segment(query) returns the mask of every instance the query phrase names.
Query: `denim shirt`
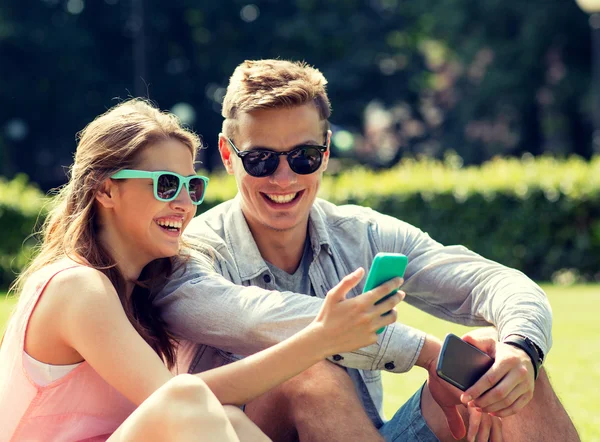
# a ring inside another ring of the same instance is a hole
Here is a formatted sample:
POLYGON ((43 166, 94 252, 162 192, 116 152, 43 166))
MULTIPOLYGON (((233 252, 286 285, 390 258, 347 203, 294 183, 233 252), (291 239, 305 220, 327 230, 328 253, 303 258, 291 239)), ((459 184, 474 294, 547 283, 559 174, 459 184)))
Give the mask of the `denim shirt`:
MULTIPOLYGON (((345 276, 360 266, 368 270, 377 252, 404 253, 409 261, 402 290, 406 292, 405 302, 439 318, 470 326, 496 325, 500 340, 513 333, 528 336, 547 355, 551 345, 551 308, 542 289, 520 272, 486 259, 462 246, 443 246, 415 227, 397 219, 360 206, 338 206, 321 199, 316 200, 310 212, 308 229, 313 255, 308 274, 316 296, 275 291, 272 276, 256 245, 242 212, 239 196, 206 212, 193 220, 186 230, 185 239, 194 251, 185 271, 177 273, 154 299, 170 329, 182 339, 178 353, 178 368, 191 372, 199 372, 225 364, 273 345, 305 327, 314 319, 327 292, 345 276)), ((329 360, 347 368, 367 412, 376 426, 382 425, 383 391, 380 370, 401 373, 409 371, 416 361, 424 342, 426 333, 403 324, 401 317, 398 322, 387 327, 374 344, 356 351, 332 356, 329 360)), ((362 293, 364 279, 347 296, 352 297, 362 293)))

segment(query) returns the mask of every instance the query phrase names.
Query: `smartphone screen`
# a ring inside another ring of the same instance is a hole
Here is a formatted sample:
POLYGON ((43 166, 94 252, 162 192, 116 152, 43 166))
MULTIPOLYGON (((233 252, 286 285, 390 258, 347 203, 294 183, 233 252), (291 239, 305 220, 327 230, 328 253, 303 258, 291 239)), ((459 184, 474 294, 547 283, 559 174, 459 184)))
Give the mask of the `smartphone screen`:
POLYGON ((453 334, 448 334, 443 345, 437 367, 437 372, 438 376, 460 389, 464 391, 471 387, 493 365, 494 361, 490 356, 453 334))
MULTIPOLYGON (((375 256, 370 269, 363 289, 363 293, 377 287, 382 284, 396 277, 403 277, 408 263, 408 259, 405 255, 396 253, 378 253, 375 256)), ((377 305, 382 302, 388 297, 396 293, 397 289, 393 291, 376 302, 377 305)), ((386 329, 384 327, 376 331, 378 335, 386 329)))

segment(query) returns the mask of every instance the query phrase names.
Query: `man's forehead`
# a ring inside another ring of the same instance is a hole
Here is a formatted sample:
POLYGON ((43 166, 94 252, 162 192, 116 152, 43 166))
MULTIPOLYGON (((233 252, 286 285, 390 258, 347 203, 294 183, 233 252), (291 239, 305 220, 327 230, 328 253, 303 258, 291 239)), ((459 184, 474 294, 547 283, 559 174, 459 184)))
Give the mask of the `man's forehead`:
POLYGON ((316 107, 303 105, 291 108, 273 109, 263 109, 240 113, 236 119, 236 143, 242 144, 239 148, 257 146, 278 148, 289 147, 294 145, 309 142, 322 143, 323 122, 319 120, 319 115, 316 107))

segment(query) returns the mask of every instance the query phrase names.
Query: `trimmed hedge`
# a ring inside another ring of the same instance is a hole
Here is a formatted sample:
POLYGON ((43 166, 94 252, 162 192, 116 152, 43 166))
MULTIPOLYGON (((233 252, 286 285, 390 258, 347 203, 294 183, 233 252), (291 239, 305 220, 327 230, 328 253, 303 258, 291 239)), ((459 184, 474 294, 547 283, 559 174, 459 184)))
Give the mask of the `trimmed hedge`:
MULTIPOLYGON (((334 176, 325 176, 319 196, 339 204, 360 204, 396 217, 419 227, 443 244, 462 244, 490 259, 521 270, 536 280, 561 282, 565 283, 578 280, 600 280, 600 155, 587 162, 576 156, 563 160, 548 157, 498 158, 477 167, 461 167, 460 157, 449 155, 444 162, 428 159, 407 159, 393 169, 377 172, 357 167, 334 176)), ((230 176, 212 176, 206 202, 201 208, 205 210, 234 195, 236 191, 235 181, 230 176)))
MULTIPOLYGON (((489 258, 523 271, 534 279, 567 282, 574 280, 600 280, 600 156, 588 162, 577 157, 561 160, 548 157, 513 159, 495 159, 478 167, 461 168, 460 158, 450 155, 444 162, 428 159, 407 159, 392 169, 378 172, 357 168, 324 178, 319 196, 339 204, 347 203, 365 205, 416 225, 444 244, 462 244, 489 258)), ((26 253, 19 252, 20 245, 36 223, 37 214, 44 202, 39 191, 26 185, 25 180, 21 177, 9 182, 0 180, 0 225, 8 236, 15 235, 0 247, 0 283, 5 284, 14 276, 5 263, 13 261, 12 270, 19 270, 26 253), (4 194, 11 185, 23 196, 7 204, 4 194)), ((235 195, 237 188, 232 177, 225 175, 212 175, 206 199, 200 210, 206 210, 235 195)))

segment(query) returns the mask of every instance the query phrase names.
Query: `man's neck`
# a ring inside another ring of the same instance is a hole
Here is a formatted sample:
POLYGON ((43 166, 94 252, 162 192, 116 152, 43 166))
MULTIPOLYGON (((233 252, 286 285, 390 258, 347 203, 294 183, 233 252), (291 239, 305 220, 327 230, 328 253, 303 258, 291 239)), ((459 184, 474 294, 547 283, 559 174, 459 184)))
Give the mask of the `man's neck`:
POLYGON ((261 226, 258 230, 249 226, 258 249, 263 259, 282 270, 292 274, 296 271, 301 261, 307 236, 307 224, 303 224, 289 230, 283 231, 278 231, 261 226))

